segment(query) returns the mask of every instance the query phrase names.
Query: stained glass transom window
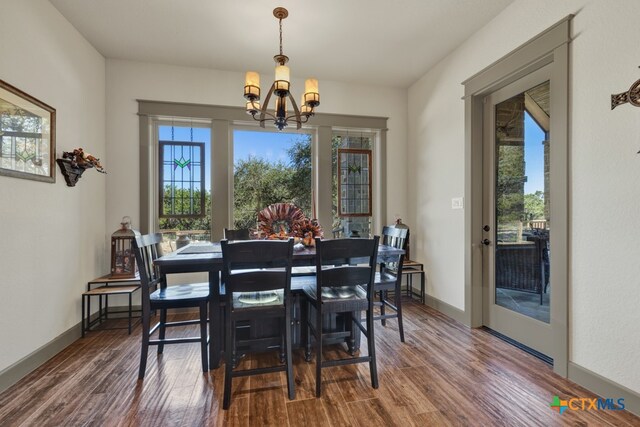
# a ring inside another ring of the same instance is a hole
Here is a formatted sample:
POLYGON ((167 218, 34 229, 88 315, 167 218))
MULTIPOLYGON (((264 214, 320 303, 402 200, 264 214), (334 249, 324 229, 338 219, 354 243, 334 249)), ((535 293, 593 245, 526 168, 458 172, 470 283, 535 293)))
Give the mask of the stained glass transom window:
POLYGON ((163 141, 159 141, 160 151, 160 218, 200 218, 205 216, 205 142, 163 141))

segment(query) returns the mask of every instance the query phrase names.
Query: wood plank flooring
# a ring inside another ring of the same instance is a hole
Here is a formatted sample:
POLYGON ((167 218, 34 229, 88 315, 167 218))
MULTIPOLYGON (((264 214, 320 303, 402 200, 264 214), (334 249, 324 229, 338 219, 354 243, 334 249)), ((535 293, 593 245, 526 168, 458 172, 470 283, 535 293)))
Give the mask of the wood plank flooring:
MULTIPOLYGON (((159 358, 151 348, 145 381, 136 381, 139 358, 139 326, 130 337, 122 330, 96 331, 79 340, 12 387, 0 395, 0 426, 306 426, 553 426, 557 425, 640 426, 640 419, 625 411, 565 411, 562 415, 550 408, 552 397, 595 397, 592 393, 554 374, 548 365, 480 329, 470 329, 427 307, 407 301, 405 305, 405 325, 406 343, 400 344, 395 321, 376 328, 377 354, 380 388, 371 389, 368 365, 363 364, 323 369, 323 398, 315 399, 315 364, 304 362, 302 351, 294 352, 296 401, 288 401, 285 373, 278 373, 234 379, 231 410, 222 411, 223 367, 204 375, 200 370, 198 344, 169 346, 159 358)), ((267 365, 277 360, 277 354, 246 357, 240 362, 243 367, 267 365)), ((341 347, 328 347, 326 357, 341 355, 341 347)))

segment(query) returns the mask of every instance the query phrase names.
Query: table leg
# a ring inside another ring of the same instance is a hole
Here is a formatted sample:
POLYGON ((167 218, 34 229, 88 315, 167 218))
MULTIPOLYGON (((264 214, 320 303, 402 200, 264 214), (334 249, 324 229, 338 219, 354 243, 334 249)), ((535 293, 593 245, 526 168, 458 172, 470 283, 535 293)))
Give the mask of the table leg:
POLYGON ((81 337, 84 338, 85 332, 85 295, 82 295, 82 306, 81 329, 81 337))
POLYGON ((222 329, 220 296, 219 275, 218 270, 209 272, 210 295, 209 304, 209 370, 216 369, 219 367, 222 348, 223 333, 222 329))
POLYGON ((131 331, 132 315, 132 293, 133 292, 129 293, 129 298, 128 317, 128 334, 131 335, 131 331))
POLYGON ((103 316, 103 296, 101 295, 99 295, 99 322, 97 322, 101 325, 102 324, 103 316))

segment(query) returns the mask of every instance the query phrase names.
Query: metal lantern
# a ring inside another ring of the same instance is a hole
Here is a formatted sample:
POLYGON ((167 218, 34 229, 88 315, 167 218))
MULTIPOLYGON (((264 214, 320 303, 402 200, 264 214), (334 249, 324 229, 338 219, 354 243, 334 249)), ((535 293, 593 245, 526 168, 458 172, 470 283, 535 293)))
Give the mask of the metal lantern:
POLYGON ((137 272, 133 242, 134 238, 141 235, 138 231, 131 229, 131 217, 124 216, 121 223, 121 228, 114 232, 111 237, 111 278, 134 278, 137 272))

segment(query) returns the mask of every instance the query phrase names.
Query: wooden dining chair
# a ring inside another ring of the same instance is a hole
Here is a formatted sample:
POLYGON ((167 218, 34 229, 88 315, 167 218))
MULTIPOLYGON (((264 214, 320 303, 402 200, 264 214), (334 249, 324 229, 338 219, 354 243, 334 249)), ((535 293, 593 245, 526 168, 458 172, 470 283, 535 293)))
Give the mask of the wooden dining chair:
POLYGON ((223 409, 228 409, 231 401, 232 378, 281 371, 286 371, 289 400, 295 399, 295 393, 292 360, 292 318, 293 304, 291 296, 291 273, 294 242, 292 238, 287 241, 271 241, 259 240, 230 242, 226 240, 222 241, 224 293, 225 309, 225 371, 223 409), (272 350, 278 350, 285 364, 240 370, 234 368, 234 356, 238 348, 246 352, 272 350), (264 323, 276 318, 280 323, 279 333, 275 336, 262 337, 253 335, 240 339, 237 335, 236 323, 247 321, 264 323))
POLYGON ((225 228, 224 231, 224 238, 228 240, 250 240, 250 230, 248 229, 231 229, 225 228))
POLYGON ((165 276, 160 276, 153 263, 161 253, 160 245, 163 237, 160 233, 138 236, 134 241, 135 254, 140 276, 141 286, 142 320, 142 337, 139 375, 139 379, 143 379, 145 375, 149 345, 156 345, 158 354, 162 354, 165 344, 177 344, 199 342, 201 347, 201 356, 203 373, 208 371, 207 345, 208 341, 207 326, 207 306, 209 299, 209 283, 203 283, 167 286, 165 276), (199 308, 199 319, 173 322, 167 322, 167 310, 178 308, 199 308), (200 324, 200 337, 166 338, 166 328, 171 327, 200 324), (160 315, 159 321, 151 328, 151 312, 157 310, 160 315), (151 335, 158 331, 158 339, 151 339, 151 335))
MULTIPOLYGON (((390 318, 397 318, 399 333, 401 342, 405 342, 403 326, 402 308, 401 287, 403 271, 403 267, 405 255, 402 253, 397 261, 392 262, 380 263, 380 271, 375 274, 374 292, 379 299, 373 304, 380 307, 380 315, 375 316, 373 320, 381 320, 382 325, 386 327, 386 320, 390 318), (393 299, 389 299, 389 291, 393 292, 393 299), (392 313, 386 311, 387 307, 392 313)), ((382 244, 405 250, 407 244, 409 232, 408 228, 399 228, 384 226, 382 233, 382 244)))
POLYGON ((303 289, 307 299, 307 315, 306 356, 310 359, 311 337, 315 338, 316 354, 316 397, 320 397, 322 389, 322 368, 357 363, 369 363, 372 387, 378 389, 378 381, 376 364, 373 309, 373 297, 376 257, 379 240, 379 235, 371 239, 346 239, 324 240, 316 237, 316 277, 315 284, 308 284, 303 289), (323 332, 323 317, 341 312, 348 323, 353 322, 362 332, 367 339, 369 353, 365 356, 351 357, 335 360, 322 360, 322 354, 324 341, 348 338, 350 351, 354 345, 354 331, 336 332, 323 332), (360 317, 362 311, 366 311, 366 327, 362 325, 360 317))

